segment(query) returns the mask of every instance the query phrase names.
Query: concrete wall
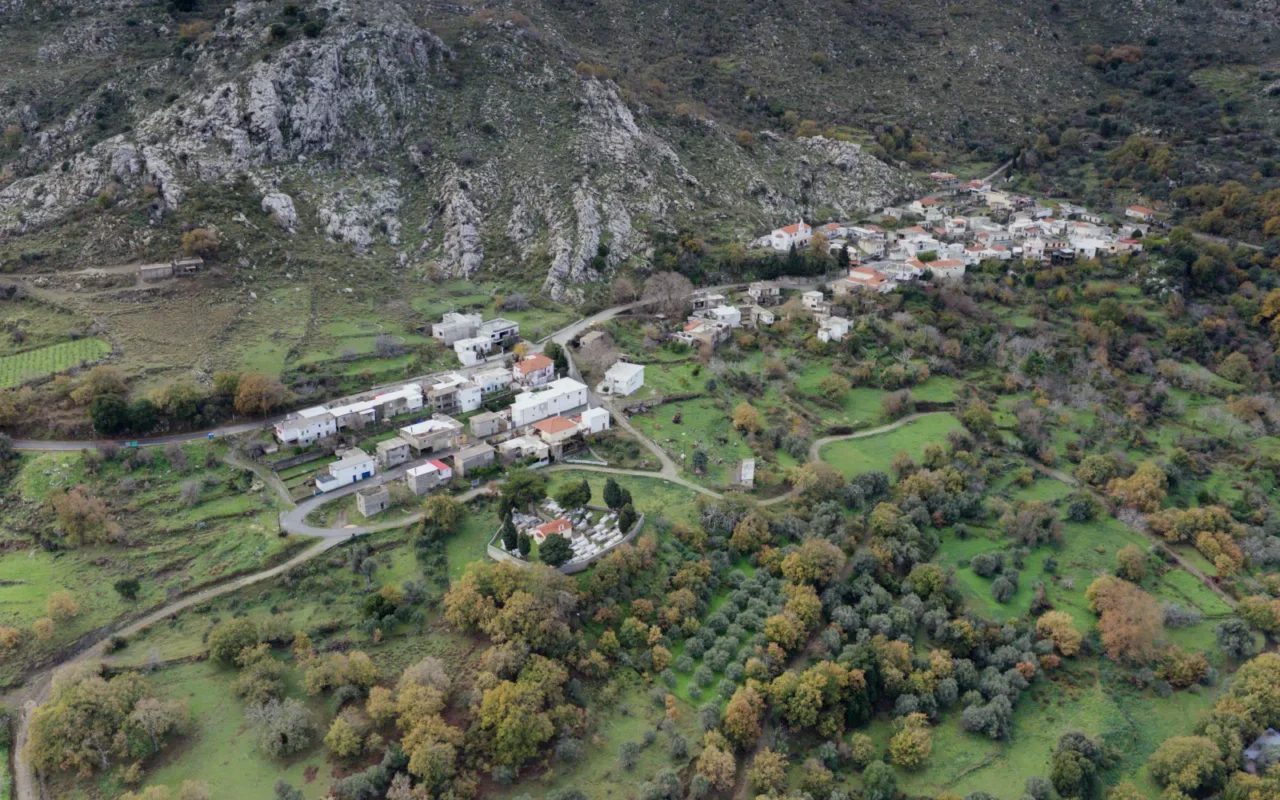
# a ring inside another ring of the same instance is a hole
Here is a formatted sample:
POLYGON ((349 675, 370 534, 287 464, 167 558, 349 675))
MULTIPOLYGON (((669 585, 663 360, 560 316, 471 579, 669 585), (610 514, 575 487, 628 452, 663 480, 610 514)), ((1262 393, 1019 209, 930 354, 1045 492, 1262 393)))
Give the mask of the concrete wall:
MULTIPOLYGON (((562 573, 570 575, 582 572, 589 568, 618 547, 633 540, 643 527, 645 519, 645 514, 640 514, 633 528, 621 541, 597 554, 587 561, 563 566, 559 569, 562 573)), ((495 533, 487 547, 487 553, 494 561, 503 561, 523 567, 529 567, 530 563, 510 554, 494 545, 500 534, 500 530, 495 533)), ((586 506, 591 509, 601 511, 610 510, 601 506, 586 506)))

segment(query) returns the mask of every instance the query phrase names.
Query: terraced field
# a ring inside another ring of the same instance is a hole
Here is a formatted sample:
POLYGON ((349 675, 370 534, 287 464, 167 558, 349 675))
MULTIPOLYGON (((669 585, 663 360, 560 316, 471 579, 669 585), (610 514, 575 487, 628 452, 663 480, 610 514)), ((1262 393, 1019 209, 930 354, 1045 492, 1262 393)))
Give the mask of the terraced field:
POLYGON ((0 358, 0 389, 15 387, 40 378, 57 374, 74 366, 86 364, 99 360, 111 352, 111 345, 103 339, 89 338, 55 344, 0 358))

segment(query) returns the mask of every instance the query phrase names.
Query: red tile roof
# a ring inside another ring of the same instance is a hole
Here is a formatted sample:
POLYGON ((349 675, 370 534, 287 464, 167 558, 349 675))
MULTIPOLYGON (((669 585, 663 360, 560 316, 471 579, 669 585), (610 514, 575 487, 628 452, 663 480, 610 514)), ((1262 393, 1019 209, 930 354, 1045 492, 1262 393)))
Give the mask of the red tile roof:
POLYGON ((442 461, 437 459, 433 459, 428 462, 439 470, 444 471, 452 471, 452 469, 449 465, 442 461))
POLYGON ((1128 206, 1128 210, 1137 213, 1146 215, 1155 214, 1154 210, 1143 206, 1134 205, 1129 207, 1128 206))
POLYGON ((785 226, 780 229, 783 233, 791 235, 801 232, 802 226, 807 228, 808 226, 803 223, 798 223, 785 226))
POLYGON ((562 417, 556 416, 533 423, 534 428, 544 433, 551 434, 555 434, 576 428, 577 426, 569 420, 562 417))
POLYGON ((554 362, 550 358, 540 353, 529 356, 525 359, 517 362, 515 366, 517 371, 522 375, 526 375, 553 366, 554 362))
POLYGON ((545 536, 551 534, 562 534, 571 530, 573 526, 567 518, 560 518, 539 526, 535 529, 540 536, 545 536))

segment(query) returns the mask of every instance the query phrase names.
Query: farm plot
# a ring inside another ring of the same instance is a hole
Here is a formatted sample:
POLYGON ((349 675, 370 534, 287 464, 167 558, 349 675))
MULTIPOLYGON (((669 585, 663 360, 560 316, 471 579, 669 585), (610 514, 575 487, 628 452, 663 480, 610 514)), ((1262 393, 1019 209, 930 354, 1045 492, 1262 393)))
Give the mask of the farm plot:
POLYGON ((112 352, 110 344, 103 339, 91 338, 60 343, 0 358, 0 388, 11 388, 33 380, 59 373, 72 367, 97 361, 112 352))

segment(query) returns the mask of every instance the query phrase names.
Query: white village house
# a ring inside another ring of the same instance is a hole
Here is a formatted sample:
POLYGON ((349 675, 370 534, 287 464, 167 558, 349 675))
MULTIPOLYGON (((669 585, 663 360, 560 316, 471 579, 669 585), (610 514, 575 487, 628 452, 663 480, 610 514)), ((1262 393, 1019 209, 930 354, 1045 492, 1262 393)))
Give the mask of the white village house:
POLYGON ((512 425, 522 427, 552 416, 561 415, 570 410, 587 405, 588 397, 588 388, 583 384, 570 378, 563 378, 553 381, 545 387, 523 392, 516 397, 510 409, 512 425))
POLYGON ((788 252, 794 245, 797 249, 809 246, 812 236, 812 230, 810 226, 802 221, 798 221, 797 223, 773 230, 770 239, 770 245, 775 251, 788 252))
POLYGON ((612 395, 625 396, 632 394, 644 385, 644 365, 618 361, 613 364, 607 371, 601 384, 601 391, 612 395))
POLYGON ((316 494, 327 492, 372 477, 377 469, 375 458, 356 448, 337 451, 340 459, 328 465, 326 473, 316 474, 316 494))

